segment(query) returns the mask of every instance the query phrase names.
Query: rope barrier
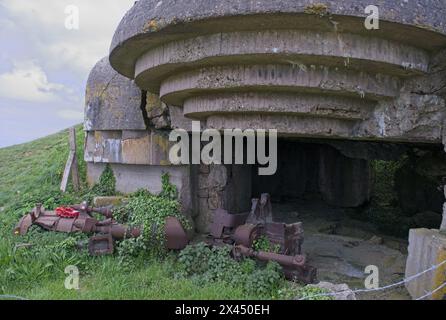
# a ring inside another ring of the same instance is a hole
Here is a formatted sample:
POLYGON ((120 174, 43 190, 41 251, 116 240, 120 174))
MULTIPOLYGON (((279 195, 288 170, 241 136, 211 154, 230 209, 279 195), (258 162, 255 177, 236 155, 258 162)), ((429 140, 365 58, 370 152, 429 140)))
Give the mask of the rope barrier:
MULTIPOLYGON (((336 292, 323 294, 319 294, 299 299, 300 300, 306 300, 319 297, 323 297, 334 296, 343 294, 348 293, 365 293, 381 291, 387 290, 410 282, 427 273, 437 269, 441 266, 446 264, 446 259, 444 261, 425 270, 419 273, 402 280, 402 281, 382 287, 373 289, 367 289, 347 290, 336 292)), ((423 299, 430 295, 440 290, 444 287, 446 287, 446 281, 438 288, 422 297, 423 299)))
POLYGON ((21 297, 13 295, 0 295, 0 300, 12 299, 13 300, 28 300, 28 299, 21 297))
POLYGON ((423 296, 416 299, 417 300, 423 300, 428 297, 439 291, 445 287, 446 287, 446 282, 445 282, 436 289, 430 292, 423 296))

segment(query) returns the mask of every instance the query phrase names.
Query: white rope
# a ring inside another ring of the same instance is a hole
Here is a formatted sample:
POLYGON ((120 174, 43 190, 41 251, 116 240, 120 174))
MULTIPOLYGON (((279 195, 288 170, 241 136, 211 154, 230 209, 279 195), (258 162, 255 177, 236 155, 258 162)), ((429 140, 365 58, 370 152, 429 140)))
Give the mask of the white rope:
POLYGON ((28 299, 21 297, 13 295, 0 295, 0 300, 12 299, 15 300, 28 300, 28 299))
MULTIPOLYGON (((343 294, 348 293, 364 293, 382 291, 395 287, 408 283, 427 273, 437 269, 446 263, 446 259, 438 265, 435 265, 430 268, 396 283, 388 285, 383 287, 372 289, 364 289, 350 290, 346 290, 338 292, 319 294, 299 299, 300 300, 306 300, 319 297, 323 297, 334 296, 343 294)), ((442 289, 446 284, 445 282, 441 288, 437 288, 436 291, 431 292, 430 295, 442 289)), ((429 294, 425 295, 429 297, 429 294)))
POLYGON ((446 287, 446 282, 443 283, 443 284, 436 289, 430 292, 423 296, 416 299, 417 300, 423 300, 428 297, 439 291, 445 287, 446 287))

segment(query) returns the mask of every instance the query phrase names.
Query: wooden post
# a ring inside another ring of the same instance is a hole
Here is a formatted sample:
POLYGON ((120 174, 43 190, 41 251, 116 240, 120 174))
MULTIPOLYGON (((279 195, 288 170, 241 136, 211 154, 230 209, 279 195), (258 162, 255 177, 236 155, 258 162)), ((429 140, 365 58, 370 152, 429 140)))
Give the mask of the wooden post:
POLYGON ((71 172, 72 181, 73 185, 75 191, 78 191, 80 187, 78 167, 77 158, 76 134, 75 127, 69 128, 69 142, 70 150, 67 162, 65 168, 61 184, 60 190, 65 193, 70 175, 71 172))

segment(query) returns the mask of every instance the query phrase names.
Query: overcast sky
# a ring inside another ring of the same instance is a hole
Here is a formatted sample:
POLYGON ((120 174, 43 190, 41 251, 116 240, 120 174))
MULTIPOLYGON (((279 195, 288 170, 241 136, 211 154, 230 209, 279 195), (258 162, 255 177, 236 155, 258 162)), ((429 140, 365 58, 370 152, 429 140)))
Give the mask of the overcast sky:
POLYGON ((131 8, 135 0, 0 0, 0 148, 32 140, 82 122, 83 116, 85 84, 90 70, 98 60, 107 55, 114 31, 127 10, 131 8), (64 12, 69 4, 79 7, 79 30, 69 30, 64 26, 68 15, 64 12))

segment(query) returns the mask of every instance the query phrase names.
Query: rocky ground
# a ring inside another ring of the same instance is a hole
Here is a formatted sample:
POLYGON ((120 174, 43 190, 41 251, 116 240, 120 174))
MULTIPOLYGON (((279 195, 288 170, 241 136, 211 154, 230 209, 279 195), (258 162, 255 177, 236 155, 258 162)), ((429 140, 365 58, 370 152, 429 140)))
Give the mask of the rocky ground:
MULTIPOLYGON (((380 287, 401 281, 404 277, 405 266, 407 255, 407 241, 380 234, 373 225, 349 218, 345 210, 331 207, 319 201, 313 202, 294 201, 282 203, 273 203, 274 220, 289 223, 299 221, 304 222, 305 240, 303 249, 308 258, 310 264, 318 268, 318 279, 322 281, 328 281, 336 284, 345 283, 352 289, 364 289, 364 281, 367 275, 363 272, 368 265, 374 265, 379 268, 380 278, 380 287)), ((396 288, 376 293, 362 293, 357 295, 357 299, 411 299, 403 285, 396 288)))

